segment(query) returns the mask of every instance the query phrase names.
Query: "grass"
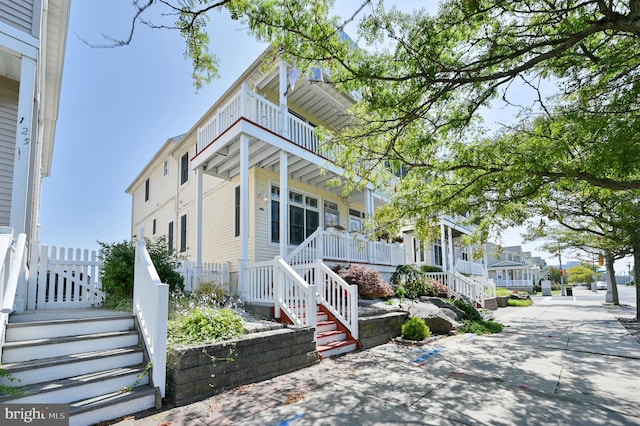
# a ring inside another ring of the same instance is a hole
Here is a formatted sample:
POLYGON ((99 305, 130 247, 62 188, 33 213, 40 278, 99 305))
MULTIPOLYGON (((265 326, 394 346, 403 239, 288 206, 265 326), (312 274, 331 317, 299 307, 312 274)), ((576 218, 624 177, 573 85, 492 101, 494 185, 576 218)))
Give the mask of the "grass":
POLYGON ((509 306, 513 306, 524 307, 531 306, 534 302, 530 299, 509 299, 507 302, 509 306))
POLYGON ((503 296, 508 296, 514 293, 513 292, 513 291, 503 287, 497 287, 496 290, 496 296, 500 297, 503 296))

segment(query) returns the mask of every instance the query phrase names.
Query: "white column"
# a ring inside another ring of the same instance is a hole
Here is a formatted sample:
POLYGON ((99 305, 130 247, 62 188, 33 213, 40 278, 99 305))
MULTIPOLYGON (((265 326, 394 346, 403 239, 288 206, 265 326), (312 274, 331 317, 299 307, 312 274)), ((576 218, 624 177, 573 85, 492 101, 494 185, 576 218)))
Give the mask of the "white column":
POLYGON ((448 227, 448 235, 449 257, 449 261, 450 271, 454 271, 455 262, 454 253, 453 236, 452 238, 453 230, 451 227, 448 227))
POLYGON ((279 70, 279 87, 280 117, 280 133, 283 137, 288 138, 290 137, 289 133, 288 122, 288 102, 287 98, 288 82, 287 63, 281 60, 279 70))
MULTIPOLYGON (((10 219, 10 224, 16 235, 27 232, 28 202, 28 193, 31 187, 29 178, 30 174, 31 148, 34 142, 32 139, 35 84, 36 72, 36 60, 26 57, 22 57, 18 106, 18 114, 13 171, 13 180, 10 219)), ((35 212, 32 220, 39 221, 39 212, 35 212)), ((38 180, 40 176, 39 169, 34 175, 38 180)), ((28 240, 33 236, 28 235, 28 240)))
POLYGON ((448 271, 447 264, 448 260, 447 251, 446 237, 445 226, 444 224, 441 224, 441 248, 442 266, 443 272, 444 272, 448 271))
POLYGON ((249 258, 249 165, 249 137, 243 133, 240 137, 240 250, 239 273, 239 281, 238 290, 241 297, 245 297, 248 293, 248 279, 245 268, 249 258))
POLYGON ((202 279, 202 259, 203 237, 203 177, 204 171, 202 167, 196 169, 196 246, 195 279, 194 285, 196 289, 202 279))
POLYGON ((279 184, 280 192, 280 200, 279 211, 280 215, 279 230, 280 237, 279 246, 279 256, 286 261, 288 261, 288 225, 289 223, 288 212, 288 154, 285 150, 280 150, 280 180, 279 184))

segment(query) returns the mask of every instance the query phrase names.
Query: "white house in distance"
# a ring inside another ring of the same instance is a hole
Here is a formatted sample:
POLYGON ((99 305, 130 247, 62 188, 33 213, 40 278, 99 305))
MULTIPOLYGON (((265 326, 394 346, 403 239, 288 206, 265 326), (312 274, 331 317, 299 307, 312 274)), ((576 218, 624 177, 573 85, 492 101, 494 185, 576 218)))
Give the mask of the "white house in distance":
POLYGON ((521 246, 501 247, 491 242, 486 245, 488 277, 494 281, 497 287, 505 287, 521 289, 531 289, 533 285, 538 283, 546 269, 546 263, 542 258, 532 256, 530 252, 523 252, 521 246))

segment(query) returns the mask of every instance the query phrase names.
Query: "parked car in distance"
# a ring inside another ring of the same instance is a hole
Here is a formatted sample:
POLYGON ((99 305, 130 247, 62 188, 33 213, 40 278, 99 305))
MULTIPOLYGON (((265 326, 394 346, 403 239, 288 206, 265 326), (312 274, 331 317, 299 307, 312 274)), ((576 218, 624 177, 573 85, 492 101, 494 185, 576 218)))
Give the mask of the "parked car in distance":
POLYGON ((605 281, 596 281, 596 289, 599 290, 607 290, 607 282, 605 281))

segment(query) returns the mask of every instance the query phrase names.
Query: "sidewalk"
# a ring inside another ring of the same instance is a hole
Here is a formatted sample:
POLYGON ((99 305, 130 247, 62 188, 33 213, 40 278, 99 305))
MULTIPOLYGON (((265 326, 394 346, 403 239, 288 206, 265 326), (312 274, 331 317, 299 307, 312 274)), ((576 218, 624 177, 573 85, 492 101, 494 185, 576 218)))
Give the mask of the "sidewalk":
POLYGON ((608 307, 599 302, 581 301, 579 292, 573 297, 535 297, 533 306, 526 308, 500 308, 494 317, 506 326, 502 333, 487 336, 461 335, 443 338, 419 349, 390 344, 324 361, 318 365, 269 380, 231 390, 194 404, 119 422, 119 426, 182 425, 387 425, 391 424, 466 425, 486 424, 497 425, 595 425, 637 425, 640 421, 640 377, 640 344, 616 318, 635 316, 635 308, 608 307))

